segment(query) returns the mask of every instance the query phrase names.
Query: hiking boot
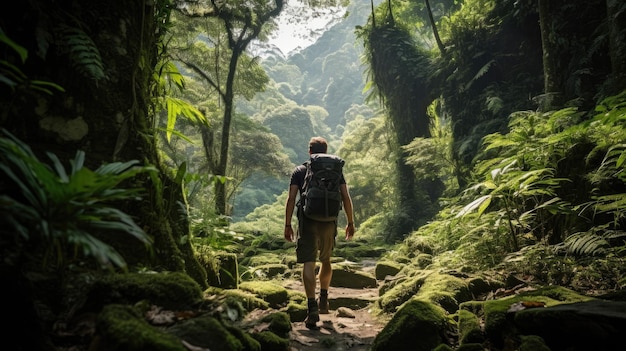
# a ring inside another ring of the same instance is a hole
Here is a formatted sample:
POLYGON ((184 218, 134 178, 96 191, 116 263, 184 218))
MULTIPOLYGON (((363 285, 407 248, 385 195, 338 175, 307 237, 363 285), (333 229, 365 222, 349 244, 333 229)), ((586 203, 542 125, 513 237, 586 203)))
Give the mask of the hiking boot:
POLYGON ((322 314, 329 314, 329 304, 327 294, 326 296, 322 295, 320 295, 318 302, 319 313, 322 314))
POLYGON ((311 310, 309 311, 305 320, 305 326, 309 329, 318 329, 317 324, 317 323, 320 319, 319 315, 319 311, 317 309, 315 310, 311 310))

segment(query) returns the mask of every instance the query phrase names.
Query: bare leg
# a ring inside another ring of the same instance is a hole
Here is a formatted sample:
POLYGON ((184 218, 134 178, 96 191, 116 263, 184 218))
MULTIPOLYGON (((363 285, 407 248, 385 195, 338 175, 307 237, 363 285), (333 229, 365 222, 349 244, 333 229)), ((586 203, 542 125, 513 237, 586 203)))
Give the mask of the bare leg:
POLYGON ((318 308, 317 304, 315 300, 316 280, 315 271, 315 262, 305 262, 303 266, 302 279, 304 285, 305 293, 307 297, 307 317, 305 320, 305 326, 310 329, 317 329, 316 323, 320 320, 319 315, 318 308))
POLYGON ((316 283, 315 270, 315 262, 305 262, 303 266, 302 276, 302 280, 304 285, 305 293, 308 298, 315 298, 316 283))
POLYGON ((319 275, 320 284, 320 288, 323 289, 328 290, 329 288, 332 276, 332 269, 330 259, 324 261, 322 261, 322 264, 319 275))

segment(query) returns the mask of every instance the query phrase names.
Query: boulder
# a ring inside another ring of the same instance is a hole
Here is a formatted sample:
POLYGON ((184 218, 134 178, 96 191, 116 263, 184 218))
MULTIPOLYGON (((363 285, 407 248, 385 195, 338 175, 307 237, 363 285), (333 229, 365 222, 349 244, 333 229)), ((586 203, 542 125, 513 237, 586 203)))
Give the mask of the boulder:
POLYGON ((446 340, 445 335, 446 330, 450 327, 444 310, 433 304, 416 299, 412 299, 402 306, 374 340, 370 351, 383 351, 388 350, 401 351, 405 350, 416 351, 431 351, 446 340))
POLYGON ((354 270, 348 267, 344 266, 336 266, 333 269, 333 273, 330 285, 333 287, 341 287, 357 289, 364 288, 377 288, 377 280, 372 274, 361 271, 354 270))
POLYGON ((626 329, 626 302, 599 300, 557 305, 543 308, 531 308, 514 312, 514 322, 520 333, 528 335, 537 335, 544 339, 548 347, 553 350, 608 350, 623 344, 623 333, 626 329))

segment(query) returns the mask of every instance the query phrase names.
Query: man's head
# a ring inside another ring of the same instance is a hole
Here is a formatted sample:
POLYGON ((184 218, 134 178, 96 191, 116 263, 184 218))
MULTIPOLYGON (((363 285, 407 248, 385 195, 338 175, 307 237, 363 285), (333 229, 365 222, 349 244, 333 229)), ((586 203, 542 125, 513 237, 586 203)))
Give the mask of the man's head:
POLYGON ((327 142, 324 138, 320 137, 312 137, 309 142, 309 154, 326 153, 327 153, 327 146, 328 148, 327 142))

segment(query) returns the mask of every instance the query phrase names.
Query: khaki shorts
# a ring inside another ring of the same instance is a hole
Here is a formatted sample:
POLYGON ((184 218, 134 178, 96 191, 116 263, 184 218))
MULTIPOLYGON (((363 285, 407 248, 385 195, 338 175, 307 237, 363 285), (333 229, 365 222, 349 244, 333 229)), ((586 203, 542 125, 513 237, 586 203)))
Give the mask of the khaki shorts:
POLYGON ((322 222, 313 220, 305 217, 301 217, 298 222, 298 226, 296 246, 297 263, 312 262, 316 262, 319 253, 319 261, 326 261, 330 259, 335 244, 335 240, 337 232, 337 225, 336 221, 328 222, 322 222))

